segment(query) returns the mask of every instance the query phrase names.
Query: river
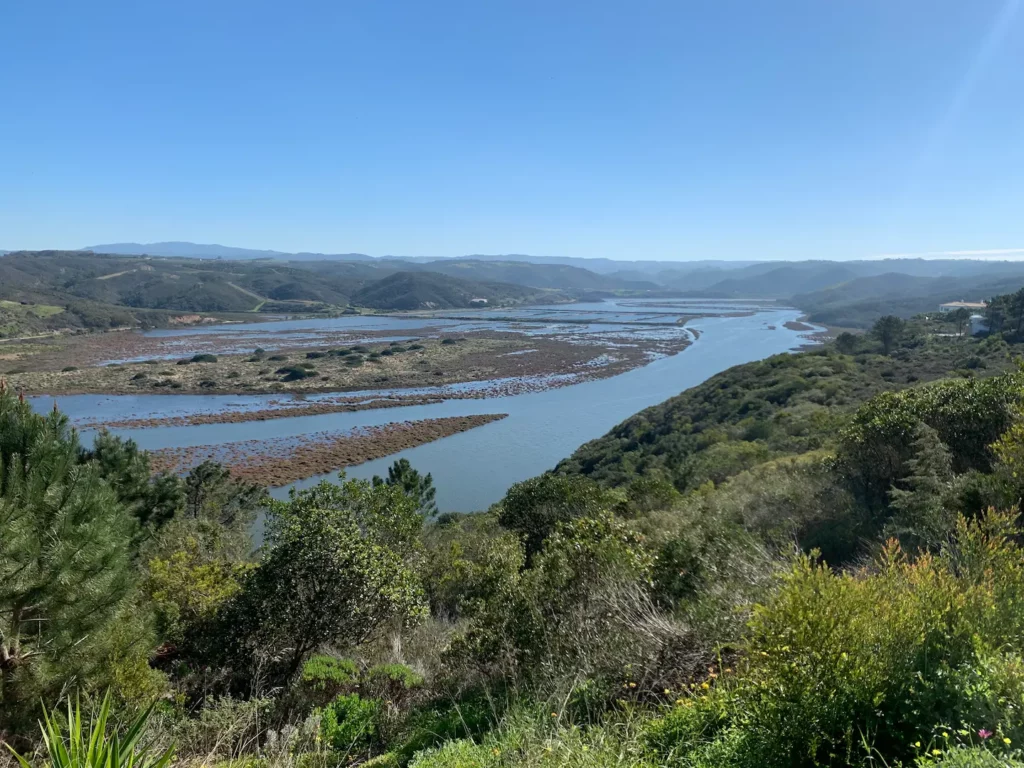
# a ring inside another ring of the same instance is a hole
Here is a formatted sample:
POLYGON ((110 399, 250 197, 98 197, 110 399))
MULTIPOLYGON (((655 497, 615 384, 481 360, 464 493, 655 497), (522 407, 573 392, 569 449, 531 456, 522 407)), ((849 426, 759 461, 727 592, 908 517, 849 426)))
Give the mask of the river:
MULTIPOLYGON (((117 434, 133 438, 142 448, 153 449, 286 437, 401 421, 480 413, 509 413, 508 418, 348 469, 349 476, 367 478, 385 471, 398 458, 407 458, 417 470, 433 474, 439 510, 468 512, 484 509, 501 498, 511 484, 544 472, 584 443, 600 436, 636 412, 663 401, 732 366, 793 350, 806 343, 805 333, 786 329, 784 323, 798 319, 800 312, 793 309, 763 309, 745 317, 711 316, 689 321, 685 327, 699 332, 699 338, 681 353, 657 359, 644 366, 616 376, 533 393, 493 398, 449 400, 435 404, 224 424, 113 430, 117 434)), ((58 397, 58 405, 74 419, 209 410, 246 401, 244 397, 225 395, 194 395, 84 396, 58 397)), ((53 398, 32 398, 38 409, 50 407, 53 398)), ((301 489, 324 478, 315 476, 295 484, 301 489)), ((277 498, 287 496, 286 487, 272 491, 277 498)))

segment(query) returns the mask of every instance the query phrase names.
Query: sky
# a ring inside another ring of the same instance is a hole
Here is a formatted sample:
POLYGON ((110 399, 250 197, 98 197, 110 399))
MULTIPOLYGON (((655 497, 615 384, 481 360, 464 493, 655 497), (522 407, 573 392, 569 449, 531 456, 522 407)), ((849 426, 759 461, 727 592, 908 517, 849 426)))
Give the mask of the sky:
POLYGON ((36 1, 3 3, 0 15, 0 249, 76 248, 109 242, 183 240, 276 250, 436 256, 501 253, 632 259, 840 259, 912 254, 1000 252, 1002 257, 1024 257, 1024 0, 466 0, 273 0, 36 1))

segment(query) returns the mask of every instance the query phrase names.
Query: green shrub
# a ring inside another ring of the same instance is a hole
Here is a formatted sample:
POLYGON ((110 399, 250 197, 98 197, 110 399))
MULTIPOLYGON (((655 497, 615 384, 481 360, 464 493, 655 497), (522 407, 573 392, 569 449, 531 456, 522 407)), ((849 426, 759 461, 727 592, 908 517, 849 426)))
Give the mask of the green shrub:
POLYGON ((306 353, 306 359, 317 359, 322 358, 327 356, 328 354, 327 352, 317 351, 313 351, 306 353))
POLYGON ((289 358, 285 355, 281 354, 274 354, 276 355, 269 356, 266 360, 278 362, 285 361, 289 358))
POLYGON ((301 673, 301 681, 313 690, 322 691, 335 687, 340 688, 357 683, 359 676, 359 668, 354 661, 321 654, 317 654, 309 658, 303 665, 301 673))
POLYGON ((366 674, 366 679, 369 684, 386 692, 397 689, 408 691, 420 687, 424 682, 423 676, 406 665, 394 663, 377 665, 369 669, 366 674))
POLYGON ((75 366, 67 366, 63 368, 62 367, 62 372, 71 372, 76 371, 79 369, 75 366))
POLYGON ((616 498, 587 477, 546 474, 512 485, 500 505, 499 520, 502 526, 517 533, 523 537, 529 559, 540 550, 544 541, 555 529, 558 524, 580 517, 589 516, 609 507, 616 498))
POLYGON ((453 338, 448 337, 441 340, 441 345, 453 345, 457 344, 457 340, 453 338))
POLYGON ((1024 614, 1016 608, 1024 597, 1024 560, 1014 538, 1013 516, 990 514, 975 524, 960 520, 953 543, 938 557, 925 554, 912 561, 890 542, 873 568, 839 574, 804 557, 798 560, 773 599, 754 609, 743 662, 736 672, 703 682, 709 693, 684 700, 651 729, 651 741, 665 759, 685 755, 696 764, 766 768, 780 766, 868 765, 879 754, 888 764, 915 759, 924 744, 972 745, 983 731, 992 733, 991 746, 1024 740, 1024 714, 1019 704, 1024 688, 1024 663, 1007 651, 1024 630, 1024 614))
POLYGON ((211 354, 204 353, 202 354, 197 354, 192 357, 188 362, 195 363, 215 363, 218 359, 215 355, 211 354))
POLYGON ((320 732, 323 739, 330 748, 339 753, 348 754, 366 749, 374 742, 378 731, 377 720, 380 713, 380 702, 364 699, 355 693, 338 696, 335 700, 320 711, 320 732))

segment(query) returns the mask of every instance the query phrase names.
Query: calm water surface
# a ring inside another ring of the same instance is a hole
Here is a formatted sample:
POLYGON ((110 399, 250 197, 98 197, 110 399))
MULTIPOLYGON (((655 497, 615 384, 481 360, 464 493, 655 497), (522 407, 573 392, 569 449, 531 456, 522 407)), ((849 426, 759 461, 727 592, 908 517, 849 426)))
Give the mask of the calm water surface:
MULTIPOLYGON (((680 354, 655 360, 649 364, 618 376, 535 393, 495 398, 445 401, 437 404, 277 419, 256 422, 114 431, 149 449, 201 445, 292 436, 400 421, 483 413, 509 413, 506 419, 349 469, 348 474, 359 478, 382 474, 399 457, 407 458, 418 471, 432 473, 441 511, 471 511, 483 509, 502 497, 509 485, 548 470, 582 444, 600 436, 632 414, 675 395, 732 366, 795 349, 806 342, 801 333, 784 328, 783 323, 798 319, 800 312, 790 309, 762 310, 748 317, 707 317, 691 321, 686 327, 701 332, 698 340, 680 354)), ((241 407, 265 407, 270 400, 281 400, 281 396, 181 395, 89 396, 58 397, 59 406, 74 419, 108 419, 158 415, 173 415, 241 407)), ((647 305, 636 311, 644 315, 674 309, 647 305)), ((37 408, 50 408, 53 398, 33 398, 37 408)), ((590 307, 573 306, 579 319, 588 319, 590 307)), ((296 483, 299 488, 313 485, 321 476, 296 483)), ((625 311, 627 302, 618 302, 610 308, 625 311)), ((276 489, 274 495, 284 497, 288 489, 276 489)), ((726 311, 735 311, 736 304, 725 304, 726 311)), ((188 334, 212 329, 189 329, 188 334)), ((373 323, 394 318, 373 318, 373 323)))

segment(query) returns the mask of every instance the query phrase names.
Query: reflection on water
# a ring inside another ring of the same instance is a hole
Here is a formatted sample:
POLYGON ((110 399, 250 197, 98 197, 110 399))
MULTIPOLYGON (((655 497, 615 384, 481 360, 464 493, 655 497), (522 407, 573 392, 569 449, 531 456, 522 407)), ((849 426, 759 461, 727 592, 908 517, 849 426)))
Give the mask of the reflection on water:
MULTIPOLYGON (((338 431, 399 421, 479 413, 509 413, 509 418, 349 469, 350 476, 384 475, 388 466, 399 457, 407 458, 418 470, 433 473, 441 511, 470 511, 482 509, 501 498, 509 485, 548 470, 583 443, 600 436, 636 412, 675 395, 732 366, 795 349, 805 342, 800 333, 784 328, 784 322, 798 319, 800 312, 790 309, 761 310, 752 315, 704 317, 686 325, 700 332, 699 339, 682 353, 659 358, 640 368, 613 377, 540 392, 496 398, 449 400, 435 404, 275 419, 267 421, 115 431, 150 449, 211 444, 302 435, 322 431, 338 431)), ((231 395, 135 395, 131 396, 71 396, 58 398, 60 407, 74 419, 109 420, 215 411, 227 408, 265 408, 282 395, 245 396, 231 395)), ((50 408, 51 398, 35 398, 37 408, 50 408)), ((297 484, 304 488, 320 478, 312 478, 297 484)), ((310 395, 308 401, 332 395, 310 395)), ((274 495, 284 495, 287 490, 278 488, 274 495)), ((381 395, 375 391, 351 395, 381 395)), ((435 388, 422 391, 436 395, 435 388)), ((648 315, 647 307, 636 312, 648 315)), ((478 382, 461 386, 481 386, 478 382)))

